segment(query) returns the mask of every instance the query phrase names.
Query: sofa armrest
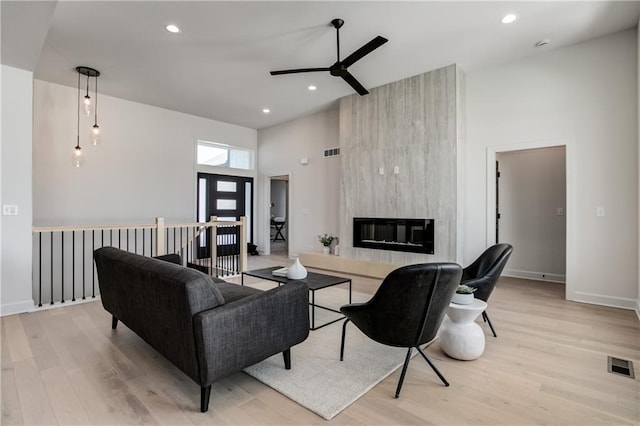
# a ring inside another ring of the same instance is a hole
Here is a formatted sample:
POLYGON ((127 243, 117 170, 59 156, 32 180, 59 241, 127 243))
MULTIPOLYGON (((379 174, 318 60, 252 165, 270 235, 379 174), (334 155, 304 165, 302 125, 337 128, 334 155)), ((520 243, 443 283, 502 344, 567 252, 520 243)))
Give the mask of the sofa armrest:
POLYGON ((218 379, 252 365, 305 340, 309 334, 308 287, 304 282, 291 282, 282 286, 263 292, 199 313, 194 316, 194 328, 197 356, 200 369, 201 386, 207 386, 218 379))

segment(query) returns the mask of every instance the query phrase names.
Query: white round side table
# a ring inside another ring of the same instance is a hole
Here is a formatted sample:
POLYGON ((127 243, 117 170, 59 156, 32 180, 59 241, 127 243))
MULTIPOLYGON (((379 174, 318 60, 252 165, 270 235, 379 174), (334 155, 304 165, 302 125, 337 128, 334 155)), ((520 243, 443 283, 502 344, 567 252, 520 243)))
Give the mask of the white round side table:
POLYGON ((487 303, 478 299, 474 299, 473 303, 466 305, 451 303, 450 304, 440 330, 439 338, 441 347, 446 354, 453 358, 461 360, 472 360, 477 358, 483 353, 485 346, 485 338, 484 333, 480 326, 473 321, 487 308, 487 303))

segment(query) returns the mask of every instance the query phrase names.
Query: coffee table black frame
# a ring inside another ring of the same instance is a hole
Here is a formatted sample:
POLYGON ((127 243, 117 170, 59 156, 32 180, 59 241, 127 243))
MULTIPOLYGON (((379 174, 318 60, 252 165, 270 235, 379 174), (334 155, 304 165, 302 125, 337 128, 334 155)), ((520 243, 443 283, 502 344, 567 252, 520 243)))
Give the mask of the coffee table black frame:
MULTIPOLYGON (((311 295, 311 301, 309 304, 311 307, 311 323, 310 330, 316 330, 341 320, 345 317, 343 316, 323 324, 316 327, 315 322, 315 309, 318 308, 338 313, 341 311, 332 308, 316 304, 315 301, 315 291, 345 283, 349 283, 349 303, 352 303, 352 281, 350 278, 340 277, 317 273, 312 272, 308 272, 307 277, 299 281, 303 281, 308 285, 311 295)), ((271 273, 275 270, 282 268, 282 266, 277 266, 273 267, 265 268, 255 270, 242 272, 241 279, 241 285, 244 285, 244 275, 276 282, 280 285, 297 280, 291 280, 286 277, 275 276, 271 273)))

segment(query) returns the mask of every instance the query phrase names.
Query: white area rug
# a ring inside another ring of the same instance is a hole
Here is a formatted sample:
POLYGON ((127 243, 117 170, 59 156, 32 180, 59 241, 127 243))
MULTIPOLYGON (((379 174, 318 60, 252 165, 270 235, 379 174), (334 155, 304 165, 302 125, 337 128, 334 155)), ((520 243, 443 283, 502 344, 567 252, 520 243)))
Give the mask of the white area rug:
MULTIPOLYGON (((340 362, 340 340, 343 320, 310 333, 308 339, 291 349, 292 370, 285 370, 282 354, 278 354, 260 363, 245 369, 245 372, 327 420, 331 419, 392 373, 403 364, 407 349, 391 347, 379 344, 366 337, 352 323, 347 326, 344 362, 340 362)), ((348 302, 347 291, 335 288, 321 290, 316 293, 316 300, 320 296, 330 307, 333 300, 342 300, 343 304, 348 302)), ((353 302, 369 300, 370 296, 353 293, 353 302)), ((316 315, 316 320, 321 322, 329 317, 324 315, 316 315)), ((327 313, 334 316, 339 314, 327 313)))

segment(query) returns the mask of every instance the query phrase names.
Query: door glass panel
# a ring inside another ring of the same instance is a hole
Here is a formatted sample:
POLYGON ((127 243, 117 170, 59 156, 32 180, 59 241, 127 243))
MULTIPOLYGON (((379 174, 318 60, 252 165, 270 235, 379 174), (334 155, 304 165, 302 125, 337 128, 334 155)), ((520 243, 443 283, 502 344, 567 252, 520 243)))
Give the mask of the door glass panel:
POLYGON ((207 222, 206 213, 207 179, 201 178, 199 180, 199 186, 198 191, 199 189, 198 200, 198 222, 207 222))
POLYGON ((251 242, 252 240, 251 236, 252 224, 252 183, 248 181, 245 184, 245 214, 247 226, 246 227, 246 237, 247 241, 251 242))
POLYGON ((236 208, 236 200, 230 199, 217 199, 216 202, 216 206, 218 210, 235 210, 236 208))
POLYGON ((236 220, 236 218, 234 217, 217 217, 218 221, 222 222, 226 221, 231 222, 235 222, 236 220))
POLYGON ((220 179, 217 183, 217 191, 222 192, 237 192, 237 187, 236 182, 228 181, 220 181, 220 179))

